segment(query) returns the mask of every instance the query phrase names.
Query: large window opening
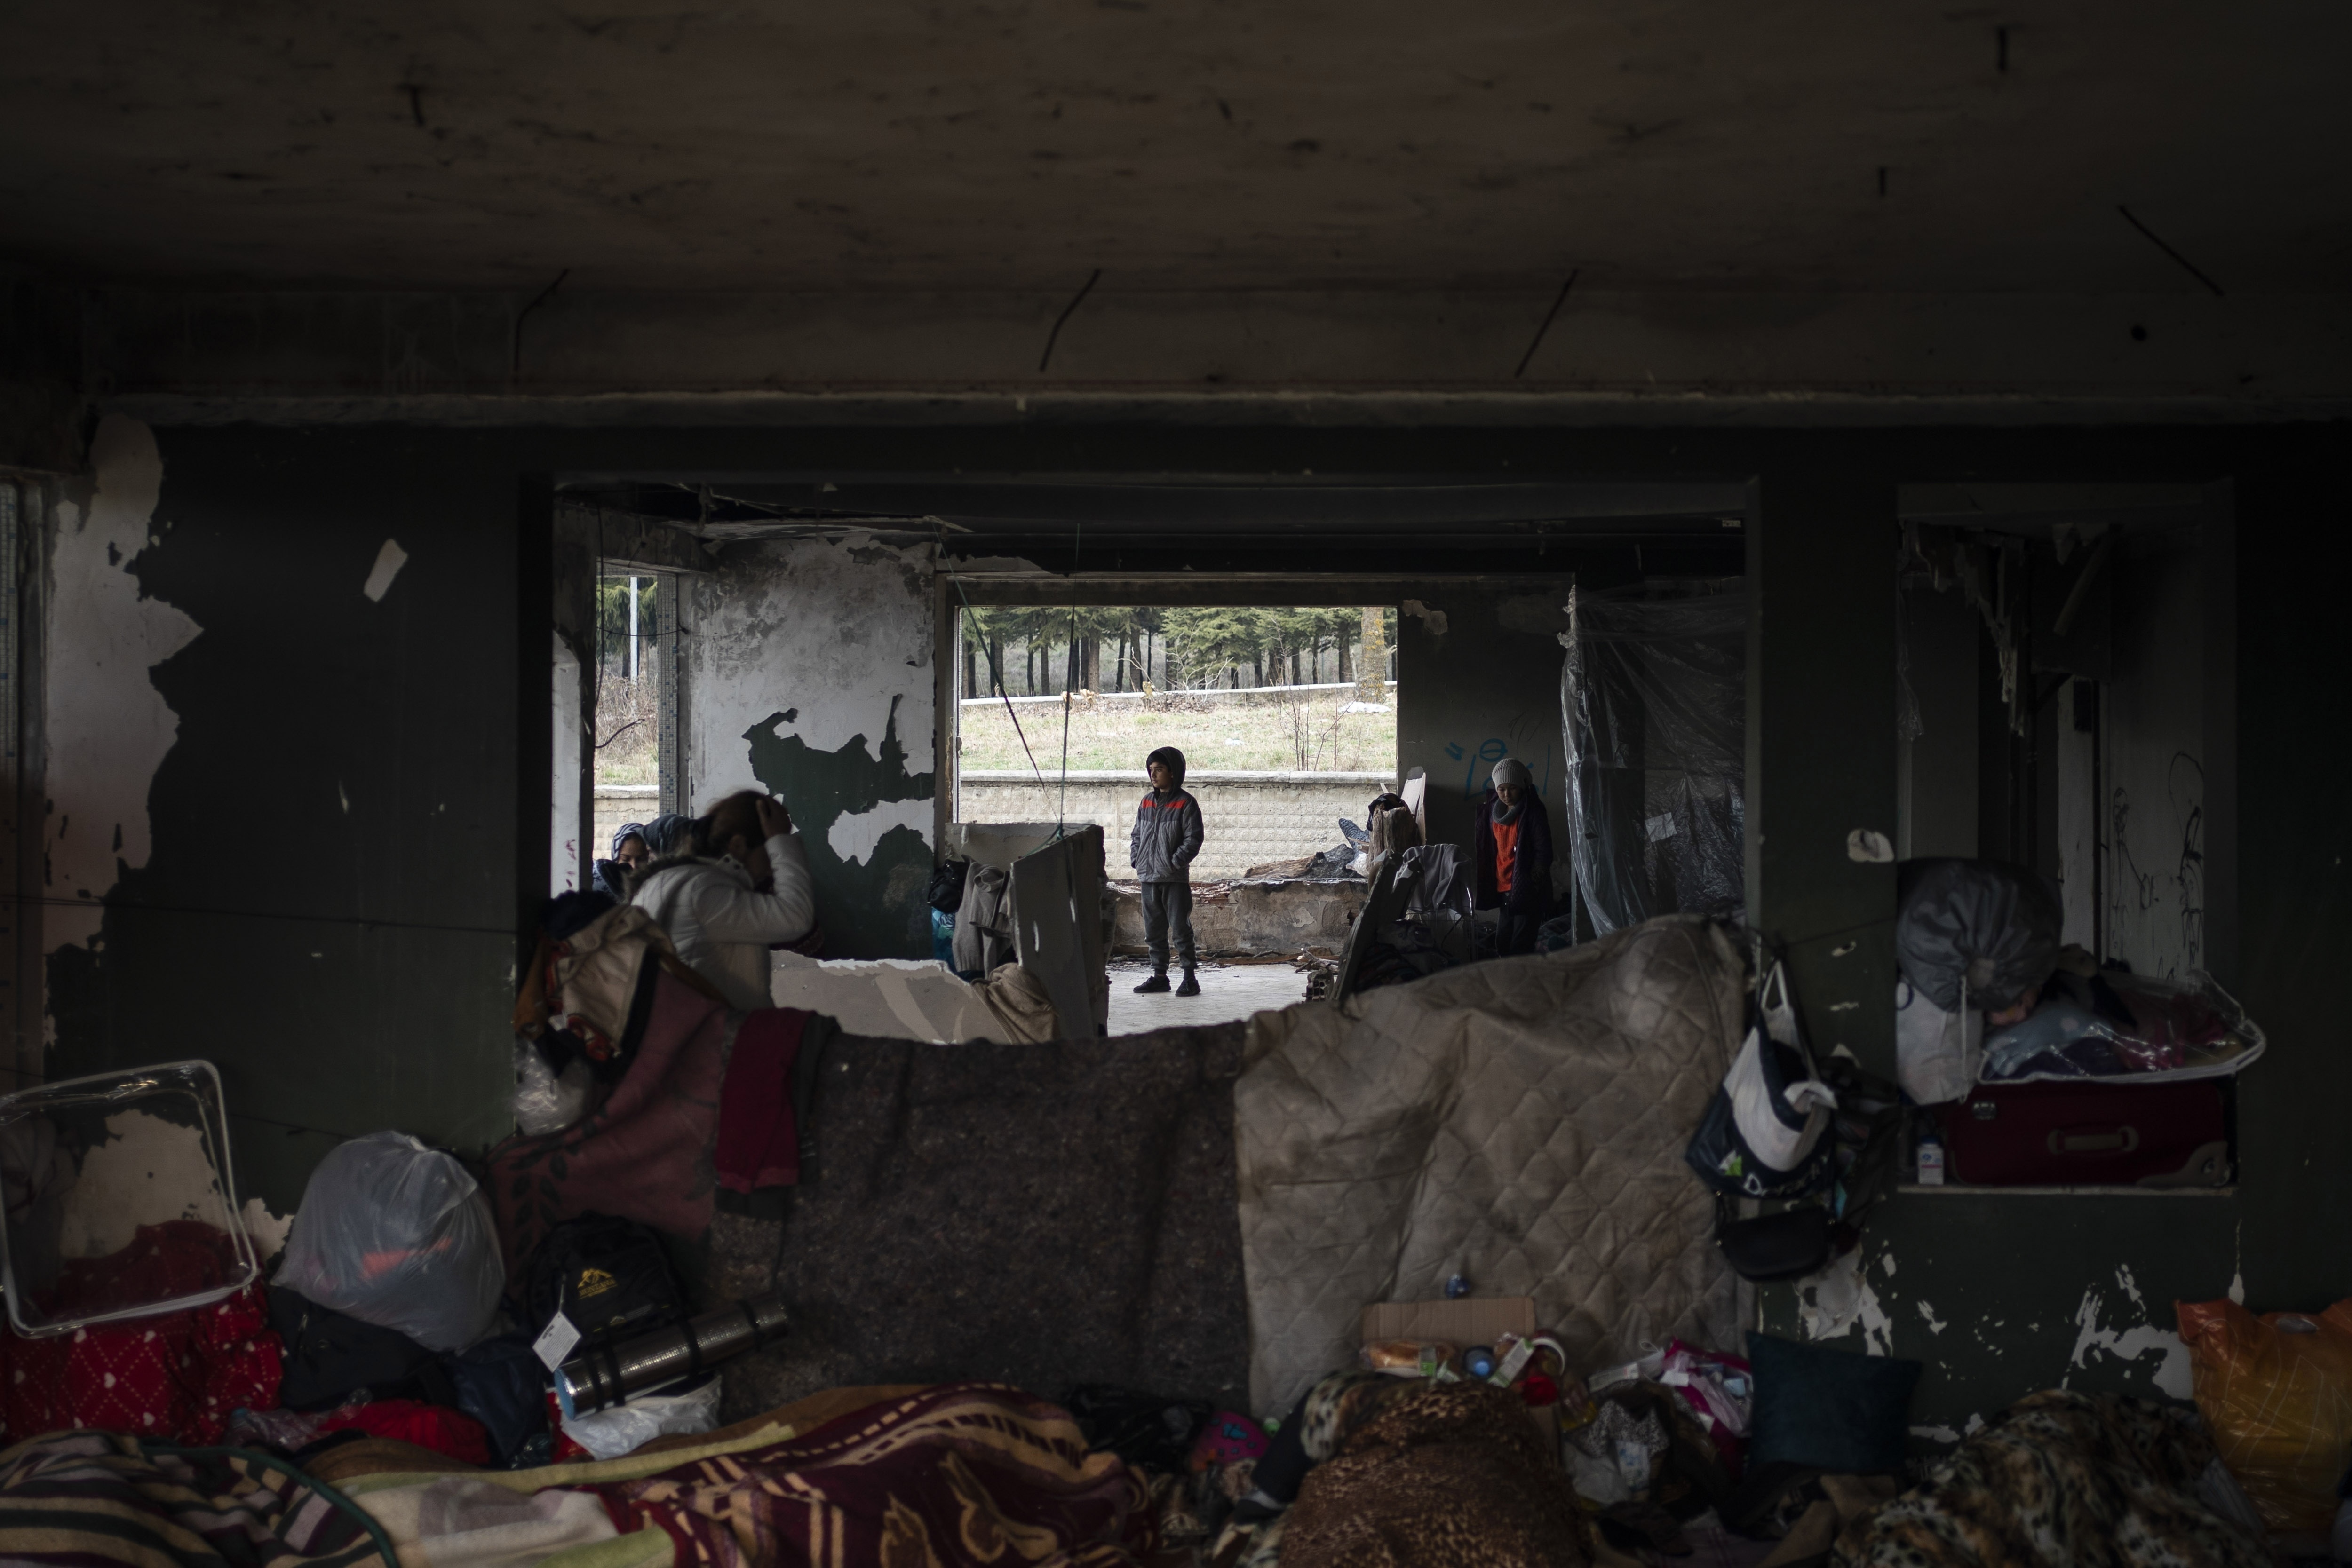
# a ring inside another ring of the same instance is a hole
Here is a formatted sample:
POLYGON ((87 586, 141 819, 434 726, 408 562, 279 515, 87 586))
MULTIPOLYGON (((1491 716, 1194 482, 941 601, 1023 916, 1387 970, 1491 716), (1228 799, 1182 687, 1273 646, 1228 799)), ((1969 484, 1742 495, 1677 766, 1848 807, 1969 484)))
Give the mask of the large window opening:
POLYGON ((599 860, 612 855, 614 836, 625 824, 646 821, 663 812, 663 748, 669 727, 665 721, 667 656, 676 638, 664 639, 663 576, 607 565, 602 567, 595 591, 594 732, 591 764, 593 806, 593 851, 599 860))
POLYGON ((982 824, 1101 824, 1114 883, 1127 878, 1126 844, 1150 753, 1169 745, 1184 753, 1187 779, 1211 824, 1193 872, 1196 883, 1326 872, 1343 878, 1358 848, 1342 824, 1360 828, 1370 800, 1397 787, 1396 610, 1389 606, 1122 606, 971 608, 959 617, 956 821, 982 824))

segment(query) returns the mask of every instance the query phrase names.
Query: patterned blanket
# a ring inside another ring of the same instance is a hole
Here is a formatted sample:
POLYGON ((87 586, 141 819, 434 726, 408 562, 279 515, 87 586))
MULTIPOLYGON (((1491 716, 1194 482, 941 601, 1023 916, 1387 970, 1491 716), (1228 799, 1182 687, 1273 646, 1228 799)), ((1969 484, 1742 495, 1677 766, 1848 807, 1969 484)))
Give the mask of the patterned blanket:
POLYGON ((753 1568, 753 1564, 921 1563, 936 1568, 1129 1568, 1154 1549, 1153 1528, 1142 1481, 1111 1454, 1091 1454, 1073 1418, 1036 1397, 994 1385, 943 1385, 846 1416, 803 1437, 685 1464, 641 1479, 608 1483, 599 1489, 617 1520, 634 1514, 670 1535, 680 1568, 753 1568))
POLYGON ((2054 1390, 2035 1394, 2013 1406, 1937 1465, 1926 1482, 1849 1525, 1839 1538, 1834 1559, 1841 1568, 2066 1568, 2086 1563, 2130 1563, 2137 1568, 2267 1568, 2272 1561, 2258 1537, 2229 1515, 2256 1523, 2249 1503, 2221 1465, 2195 1414, 2128 1397, 2054 1390))
POLYGON ((0 1452, 0 1563, 78 1568, 168 1563, 190 1568, 216 1563, 255 1568, 334 1568, 384 1560, 367 1520, 308 1481, 253 1457, 221 1448, 146 1452, 133 1437, 79 1430, 34 1438, 0 1452))
POLYGON ((1583 1568, 1590 1561, 1587 1532, 1573 1491, 1517 1395, 1475 1383, 1444 1384, 1344 1371, 1324 1378, 1305 1401, 1302 1437, 1311 1468, 1289 1512, 1252 1543, 1244 1568, 1583 1568))

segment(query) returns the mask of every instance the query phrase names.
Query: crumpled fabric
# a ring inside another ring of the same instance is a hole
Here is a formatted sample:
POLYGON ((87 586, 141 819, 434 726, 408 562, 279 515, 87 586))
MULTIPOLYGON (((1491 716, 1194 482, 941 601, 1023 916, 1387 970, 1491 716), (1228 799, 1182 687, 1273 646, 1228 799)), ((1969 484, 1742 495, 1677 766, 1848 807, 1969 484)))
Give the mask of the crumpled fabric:
POLYGON ((1042 981, 1016 962, 1001 965, 985 979, 972 984, 1002 1027, 1008 1043, 1044 1043, 1056 1040, 1060 1035, 1057 1016, 1042 981))
MULTIPOLYGON (((223 1301, 191 1310, 80 1328, 55 1337, 28 1339, 0 1332, 0 1437, 9 1443, 63 1428, 93 1428, 185 1444, 217 1444, 231 1413, 241 1406, 268 1409, 278 1404, 283 1343, 268 1323, 265 1287, 257 1283, 223 1301)), ((184 1245, 178 1228, 201 1224, 184 1220, 140 1228, 127 1253, 147 1252, 143 1263, 179 1293, 205 1289, 202 1273, 213 1255, 207 1247, 184 1245)))
POLYGON ((1736 1279, 1713 1242, 1713 1196, 1689 1177, 1682 1156, 1745 1030, 1745 962, 1722 928, 1698 916, 1675 915, 1557 954, 1476 963, 1350 998, 1342 1009, 1296 1007, 1250 1019, 1245 1070, 1234 1092, 1235 1158, 1252 1343, 1252 1404, 1260 1410, 1285 1409, 1328 1368, 1354 1359, 1364 1303, 1390 1299, 1398 1283, 1464 1273, 1496 1295, 1532 1295, 1539 1321, 1556 1328, 1570 1365, 1608 1365, 1629 1358, 1644 1341, 1727 1343, 1736 1333, 1736 1279))
POLYGON ((2020 1400, 1936 1465, 1922 1484, 1843 1526, 1832 1559, 1839 1568, 1970 1568, 1995 1563, 2016 1568, 2061 1568, 2082 1561, 2095 1547, 2105 1559, 2163 1568, 2263 1568, 2273 1561, 2263 1544, 2205 1495, 2201 1484, 2216 1453, 2193 1413, 2135 1398, 2051 1389, 2020 1400))
POLYGON ((317 1423, 321 1433, 352 1428, 373 1437, 400 1440, 421 1447, 471 1466, 488 1468, 492 1462, 485 1428, 479 1422, 457 1410, 416 1400, 397 1399, 373 1402, 329 1413, 317 1423))

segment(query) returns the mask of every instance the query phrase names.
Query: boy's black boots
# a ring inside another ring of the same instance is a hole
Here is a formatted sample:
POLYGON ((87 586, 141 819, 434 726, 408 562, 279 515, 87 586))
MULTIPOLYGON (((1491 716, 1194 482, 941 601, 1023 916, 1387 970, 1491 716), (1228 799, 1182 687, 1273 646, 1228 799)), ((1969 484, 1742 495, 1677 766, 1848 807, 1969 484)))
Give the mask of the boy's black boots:
MULTIPOLYGON (((1139 994, 1150 994, 1164 993, 1170 990, 1170 983, 1164 972, 1156 972, 1148 978, 1135 987, 1134 991, 1139 994)), ((1185 994, 1197 994, 1198 988, 1196 984, 1191 992, 1185 994)), ((1186 983, 1191 983, 1189 971, 1186 983)))
MULTIPOLYGON (((1184 971, 1181 982, 1176 988, 1175 995, 1181 997, 1192 997, 1201 995, 1201 990, 1196 973, 1192 968, 1188 967, 1184 971)), ((1159 977, 1162 988, 1166 986, 1164 977, 1159 977)))

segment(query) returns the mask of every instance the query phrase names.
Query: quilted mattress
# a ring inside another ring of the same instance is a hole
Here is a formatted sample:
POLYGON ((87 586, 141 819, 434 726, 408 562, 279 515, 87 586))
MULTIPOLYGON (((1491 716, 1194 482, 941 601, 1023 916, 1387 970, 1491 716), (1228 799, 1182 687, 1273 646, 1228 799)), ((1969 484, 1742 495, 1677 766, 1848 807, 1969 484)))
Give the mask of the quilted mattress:
POLYGON ((1680 1157, 1742 1034, 1744 971, 1740 954, 1722 927, 1698 916, 1671 915, 1559 953, 1470 966, 1351 998, 1341 1010, 1312 1006, 1259 1014, 1251 1022, 1234 1103, 1240 1213, 1250 1322, 1253 1409, 1284 1411, 1322 1375, 1352 1360, 1366 1303, 1435 1297, 1456 1272, 1481 1296, 1531 1295, 1580 1374, 1625 1361, 1676 1335, 1710 1346, 1734 1343, 1737 1281, 1711 1245, 1712 1201, 1680 1157))

